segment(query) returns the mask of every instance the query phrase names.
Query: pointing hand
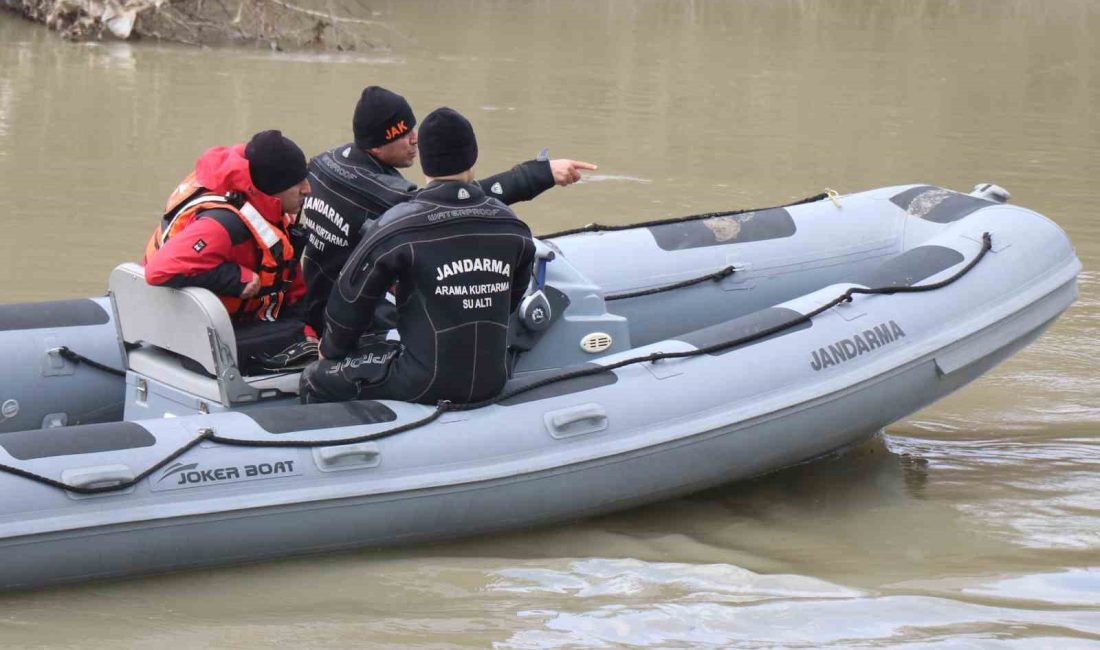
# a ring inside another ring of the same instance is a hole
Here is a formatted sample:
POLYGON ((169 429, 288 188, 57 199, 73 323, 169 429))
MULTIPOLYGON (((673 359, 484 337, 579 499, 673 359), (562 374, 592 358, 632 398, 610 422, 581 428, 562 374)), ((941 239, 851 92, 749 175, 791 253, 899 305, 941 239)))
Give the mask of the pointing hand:
POLYGON ((566 159, 554 159, 549 162, 556 186, 567 186, 581 180, 581 170, 592 171, 598 169, 597 165, 581 161, 566 159))

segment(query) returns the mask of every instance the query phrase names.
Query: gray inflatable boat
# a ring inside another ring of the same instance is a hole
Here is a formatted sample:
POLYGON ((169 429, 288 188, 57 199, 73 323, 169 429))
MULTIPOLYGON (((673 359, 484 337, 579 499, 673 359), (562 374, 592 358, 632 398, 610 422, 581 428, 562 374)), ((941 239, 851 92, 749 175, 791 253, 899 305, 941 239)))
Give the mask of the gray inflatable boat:
POLYGON ((967 195, 929 186, 900 186, 752 212, 713 214, 628 227, 592 227, 543 239, 538 249, 546 280, 516 326, 514 378, 499 399, 484 405, 434 407, 387 401, 299 406, 295 374, 243 377, 237 370, 232 327, 219 301, 209 292, 148 287, 138 265, 121 265, 111 275, 107 299, 0 307, 0 352, 10 369, 0 383, 5 422, 0 445, 0 588, 17 588, 361 547, 465 536, 588 516, 683 494, 797 464, 853 444, 968 383, 1033 340, 1075 300, 1079 263, 1063 230, 1036 212, 1002 203, 1004 195, 988 185, 967 195))

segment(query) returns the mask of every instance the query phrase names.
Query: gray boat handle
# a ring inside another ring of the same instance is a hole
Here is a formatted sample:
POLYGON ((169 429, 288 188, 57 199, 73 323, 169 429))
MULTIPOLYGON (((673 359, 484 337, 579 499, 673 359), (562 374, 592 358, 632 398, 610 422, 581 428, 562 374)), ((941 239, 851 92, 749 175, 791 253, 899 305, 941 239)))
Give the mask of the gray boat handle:
POLYGON ((324 447, 318 450, 319 459, 327 466, 332 465, 342 459, 353 457, 358 457, 365 461, 376 458, 380 453, 379 444, 372 442, 367 442, 363 443, 324 447))
POLYGON ((133 470, 125 465, 106 465, 101 466, 64 470, 61 477, 63 483, 76 488, 87 488, 107 486, 132 481, 136 476, 133 470))
POLYGON ((608 416, 603 406, 593 403, 589 403, 546 413, 544 420, 552 436, 559 438, 590 433, 603 430, 608 427, 608 416))

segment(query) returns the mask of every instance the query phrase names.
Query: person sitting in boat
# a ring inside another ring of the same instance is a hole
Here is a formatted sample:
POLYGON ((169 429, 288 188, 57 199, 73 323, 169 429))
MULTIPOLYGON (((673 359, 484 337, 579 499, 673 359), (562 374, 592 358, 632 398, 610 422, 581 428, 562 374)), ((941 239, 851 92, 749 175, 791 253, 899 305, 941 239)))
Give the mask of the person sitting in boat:
POLYGON ((292 224, 310 190, 304 152, 277 129, 256 133, 247 144, 209 148, 198 160, 194 170, 176 188, 168 200, 164 216, 147 244, 143 261, 147 283, 178 288, 193 286, 209 289, 221 298, 234 324, 240 370, 247 374, 299 365, 316 358, 316 332, 305 324, 301 311, 304 284, 291 234, 292 224))
MULTIPOLYGON (((309 231, 302 259, 306 285, 307 320, 320 332, 324 325, 324 308, 337 276, 361 238, 364 225, 372 223, 389 208, 413 198, 418 187, 404 178, 399 170, 411 167, 417 155, 418 138, 415 115, 404 97, 379 86, 369 86, 363 90, 355 108, 352 124, 354 141, 317 155, 309 162, 309 179, 314 191, 304 204, 301 224, 309 231)), ((585 162, 541 156, 535 160, 520 163, 508 171, 483 179, 480 184, 490 195, 506 204, 532 199, 555 185, 567 186, 581 179, 581 170, 595 170, 596 166, 585 162)))
POLYGON ((425 117, 420 133, 421 166, 429 183, 409 201, 389 209, 353 251, 326 304, 326 326, 320 344, 322 359, 308 366, 301 376, 300 396, 303 403, 365 399, 391 399, 423 403, 480 401, 497 395, 507 379, 506 363, 508 322, 529 285, 535 249, 529 228, 504 204, 486 193, 473 177, 478 150, 472 124, 457 112, 444 106, 425 117), (399 341, 375 340, 363 346, 361 336, 374 328, 375 309, 395 283, 399 341))

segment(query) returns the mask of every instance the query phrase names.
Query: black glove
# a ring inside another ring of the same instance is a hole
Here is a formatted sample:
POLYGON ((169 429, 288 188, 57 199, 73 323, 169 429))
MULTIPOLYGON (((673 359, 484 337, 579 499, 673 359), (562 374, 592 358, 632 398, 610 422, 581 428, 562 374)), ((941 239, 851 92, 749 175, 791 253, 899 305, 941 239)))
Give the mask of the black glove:
POLYGON ((298 369, 319 358, 318 349, 318 342, 314 340, 304 340, 289 346, 280 352, 270 355, 261 353, 254 356, 257 366, 270 371, 280 371, 290 369, 298 369))

